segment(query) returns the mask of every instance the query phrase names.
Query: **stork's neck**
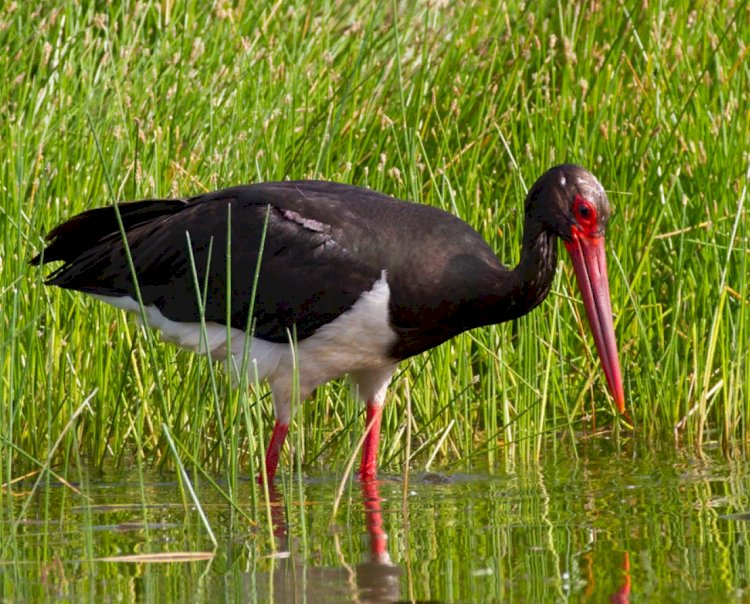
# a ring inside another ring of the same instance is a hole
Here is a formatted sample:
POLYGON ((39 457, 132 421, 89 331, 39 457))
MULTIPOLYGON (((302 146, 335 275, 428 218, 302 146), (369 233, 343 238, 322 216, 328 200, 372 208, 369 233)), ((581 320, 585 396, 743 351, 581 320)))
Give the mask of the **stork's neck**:
POLYGON ((544 300, 550 290, 556 267, 557 259, 557 247, 556 236, 542 228, 537 221, 531 220, 527 217, 525 224, 522 250, 519 263, 512 271, 513 278, 512 282, 515 293, 513 306, 515 316, 521 316, 529 312, 544 300))

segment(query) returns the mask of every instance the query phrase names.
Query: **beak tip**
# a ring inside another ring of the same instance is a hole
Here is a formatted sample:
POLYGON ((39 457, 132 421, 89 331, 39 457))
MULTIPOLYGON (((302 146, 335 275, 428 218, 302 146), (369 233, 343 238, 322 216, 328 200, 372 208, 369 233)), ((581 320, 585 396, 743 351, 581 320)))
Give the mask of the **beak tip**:
POLYGON ((624 390, 620 381, 612 389, 612 393, 615 404, 620 414, 626 414, 625 407, 625 399, 624 390))

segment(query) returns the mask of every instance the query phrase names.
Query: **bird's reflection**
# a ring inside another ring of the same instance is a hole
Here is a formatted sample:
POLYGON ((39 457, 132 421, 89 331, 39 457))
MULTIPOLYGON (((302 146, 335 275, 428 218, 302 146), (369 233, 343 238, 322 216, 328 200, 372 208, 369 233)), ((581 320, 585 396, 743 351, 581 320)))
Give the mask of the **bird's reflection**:
MULTIPOLYGON (((393 563, 388 548, 388 536, 384 526, 380 485, 376 480, 361 483, 362 503, 364 510, 364 535, 368 542, 364 560, 354 565, 345 559, 342 549, 337 543, 341 558, 341 567, 312 567, 306 564, 305 581, 299 582, 299 564, 294 539, 290 539, 283 494, 273 485, 269 486, 270 512, 276 551, 274 566, 271 571, 269 588, 276 602, 293 602, 305 598, 309 601, 326 601, 344 595, 360 602, 377 603, 396 602, 401 600, 401 567, 393 563)), ((338 540, 339 536, 334 534, 334 539, 338 540)))
POLYGON ((625 551, 623 565, 624 576, 623 583, 619 589, 614 593, 610 595, 610 601, 614 604, 628 604, 631 587, 629 552, 625 551))
POLYGON ((369 541, 370 559, 357 565, 356 570, 357 585, 360 592, 360 597, 371 602, 390 602, 399 600, 401 567, 392 562, 388 548, 388 537, 383 525, 382 502, 377 481, 362 482, 362 493, 365 512, 365 523, 369 541))
POLYGON ((277 541, 276 546, 278 551, 284 552, 288 551, 288 527, 285 513, 283 497, 274 483, 269 484, 269 492, 270 512, 273 530, 273 534, 277 541))

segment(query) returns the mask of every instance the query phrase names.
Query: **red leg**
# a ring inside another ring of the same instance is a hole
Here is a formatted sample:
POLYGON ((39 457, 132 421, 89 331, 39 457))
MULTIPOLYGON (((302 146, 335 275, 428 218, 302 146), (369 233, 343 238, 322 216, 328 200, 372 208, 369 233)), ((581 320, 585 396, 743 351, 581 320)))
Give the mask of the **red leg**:
POLYGON ((359 472, 360 478, 363 482, 375 480, 377 472, 377 455, 383 406, 369 401, 368 400, 366 410, 366 427, 371 427, 365 438, 362 451, 362 459, 359 472))
MULTIPOLYGON (((265 459, 266 474, 269 483, 273 482, 279 459, 280 454, 290 425, 281 423, 277 420, 275 423, 271 439, 268 446, 265 459)), ((259 484, 263 484, 263 475, 261 471, 258 476, 257 480, 259 484)))

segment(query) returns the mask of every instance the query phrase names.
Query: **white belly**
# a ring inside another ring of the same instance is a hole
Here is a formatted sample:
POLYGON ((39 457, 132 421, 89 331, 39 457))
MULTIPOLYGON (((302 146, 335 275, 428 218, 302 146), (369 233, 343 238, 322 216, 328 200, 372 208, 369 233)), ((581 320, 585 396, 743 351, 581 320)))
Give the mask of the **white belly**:
MULTIPOLYGON (((212 359, 225 359, 230 354, 236 372, 246 367, 248 384, 267 379, 272 389, 277 419, 285 423, 290 420, 295 369, 297 371, 300 401, 307 397, 317 386, 347 374, 351 374, 354 392, 360 398, 382 404, 385 390, 397 363, 387 354, 397 338, 388 321, 389 289, 385 271, 370 291, 364 293, 349 310, 319 329, 312 335, 297 343, 296 349, 289 344, 274 343, 255 337, 248 338, 244 331, 213 322, 206 322, 204 331, 199 323, 176 322, 167 318, 154 306, 145 307, 146 323, 159 331, 162 339, 186 349, 210 355, 212 359)), ((114 306, 140 315, 140 309, 136 300, 129 296, 115 297, 95 295, 94 297, 114 306)))

